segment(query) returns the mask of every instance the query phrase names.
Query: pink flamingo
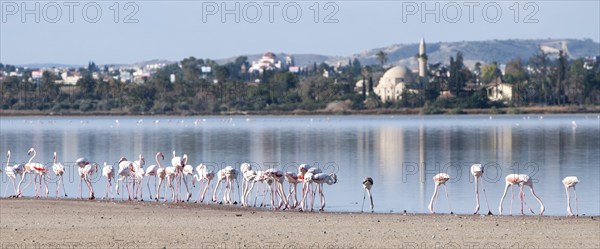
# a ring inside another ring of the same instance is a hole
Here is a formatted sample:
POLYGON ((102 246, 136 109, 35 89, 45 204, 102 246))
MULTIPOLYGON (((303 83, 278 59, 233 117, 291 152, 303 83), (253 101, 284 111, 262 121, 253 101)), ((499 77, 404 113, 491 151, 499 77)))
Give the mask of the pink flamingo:
POLYGON ((111 201, 114 197, 112 193, 112 180, 114 177, 114 169, 112 165, 108 165, 107 162, 104 162, 104 165, 102 169, 102 176, 106 178, 107 178, 107 182, 105 190, 105 195, 104 199, 108 199, 109 197, 109 192, 111 201))
POLYGON ((41 197, 42 193, 42 188, 46 187, 45 188, 45 196, 47 199, 49 192, 47 184, 46 177, 48 170, 43 164, 35 162, 31 162, 36 155, 36 152, 34 148, 30 148, 29 152, 28 150, 28 155, 32 155, 29 161, 26 165, 26 167, 28 167, 33 171, 31 172, 37 173, 36 178, 39 176, 39 192, 40 190, 39 196, 38 195, 38 189, 37 185, 38 185, 37 181, 35 180, 34 179, 35 197, 40 197, 41 197))
MULTIPOLYGON (((157 152, 156 156, 155 154, 155 159, 157 163, 156 165, 150 165, 147 169, 144 175, 148 177, 147 185, 150 197, 151 196, 152 196, 151 190, 149 186, 150 178, 150 177, 154 177, 155 180, 154 185, 155 190, 157 187, 157 177, 158 169, 162 167, 160 163, 159 158, 160 156, 164 161, 164 156, 161 152, 157 152)), ((156 192, 155 200, 158 200, 159 196, 158 189, 156 192)), ((163 168, 163 172, 164 174, 164 170, 163 168)), ((162 180, 161 178, 161 182, 162 184, 162 180)), ((164 180, 164 175, 163 178, 164 180)))
POLYGON ((573 187, 573 191, 575 195, 576 215, 577 217, 578 215, 578 201, 575 187, 579 181, 577 177, 575 176, 568 176, 564 178, 562 182, 565 187, 566 192, 567 196, 567 210, 568 216, 573 216, 572 210, 570 204, 570 195, 569 188, 573 187))
POLYGON ((448 196, 448 192, 446 187, 446 183, 450 178, 449 174, 444 173, 440 173, 436 175, 435 175, 433 179, 435 184, 434 192, 431 199, 430 203, 428 207, 430 213, 434 213, 434 201, 437 200, 438 193, 438 189, 440 185, 444 185, 445 192, 449 207, 450 213, 451 214, 453 214, 452 209, 450 205, 450 201, 448 196))
MULTIPOLYGON (((374 210, 373 199, 371 193, 371 189, 373 185, 373 179, 370 177, 365 177, 362 183, 366 193, 368 193, 370 199, 370 203, 371 211, 372 213, 374 210)), ((366 197, 364 192, 363 194, 363 203, 361 208, 361 212, 363 212, 364 204, 366 197)))
POLYGON ((283 187, 284 178, 284 174, 281 171, 273 169, 269 169, 265 171, 269 178, 273 179, 273 180, 276 186, 274 191, 271 187, 271 200, 272 200, 271 204, 273 209, 279 209, 283 206, 287 208, 288 204, 286 196, 283 187), (279 204, 276 208, 274 204, 275 196, 279 198, 279 204))
MULTIPOLYGON (((475 186, 476 202, 476 208, 474 214, 478 214, 480 209, 479 198, 478 185, 479 187, 478 181, 483 175, 484 171, 484 167, 480 164, 473 164, 470 169, 471 173, 474 177, 475 186)), ((492 215, 491 209, 490 209, 484 185, 484 181, 481 181, 482 188, 484 193, 484 197, 486 201, 486 204, 488 208, 488 215, 492 215)))
MULTIPOLYGON (((519 196, 521 203, 521 214, 523 214, 523 204, 527 205, 524 199, 524 192, 523 190, 524 186, 529 186, 531 192, 534 197, 539 203, 541 207, 540 210, 540 215, 543 215, 545 208, 541 200, 535 193, 533 187, 533 183, 531 179, 528 175, 524 174, 511 174, 505 177, 506 186, 505 190, 501 199, 499 207, 499 212, 501 216, 502 212, 502 204, 508 190, 508 188, 516 184, 520 185, 519 190, 519 196)), ((511 187, 511 192, 512 194, 510 212, 512 216, 512 201, 514 198, 514 193, 511 187)), ((530 212, 534 214, 533 210, 528 206, 527 207, 530 212)))
MULTIPOLYGON (((197 202, 202 203, 203 203, 205 195, 207 191, 210 186, 210 183, 213 179, 215 175, 216 174, 212 171, 208 170, 206 166, 203 164, 201 164, 196 167, 196 172, 198 173, 192 177, 201 184, 197 202)), ((210 204, 210 201, 206 203, 210 204)))
POLYGON ((292 172, 287 172, 283 175, 288 183, 289 186, 288 195, 286 199, 288 200, 288 208, 296 208, 298 204, 297 193, 297 186, 300 181, 298 176, 296 173, 292 172), (290 205, 289 203, 294 203, 290 205))
POLYGON ((60 185, 62 185, 65 198, 66 197, 67 197, 66 191, 64 185, 63 177, 64 171, 64 167, 61 163, 57 162, 57 152, 54 152, 52 169, 53 169, 54 174, 58 177, 58 181, 56 185, 56 198, 59 198, 59 193, 60 185))

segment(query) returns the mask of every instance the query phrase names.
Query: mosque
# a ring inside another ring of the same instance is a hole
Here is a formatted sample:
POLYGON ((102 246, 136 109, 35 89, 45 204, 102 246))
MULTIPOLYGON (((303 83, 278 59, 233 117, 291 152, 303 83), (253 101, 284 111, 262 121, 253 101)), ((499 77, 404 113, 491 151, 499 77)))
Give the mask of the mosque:
MULTIPOLYGON (((382 102, 394 102, 400 100, 404 91, 417 93, 422 87, 422 83, 427 82, 427 64, 426 47, 424 39, 422 38, 419 45, 418 60, 418 71, 415 75, 411 70, 404 66, 395 66, 387 70, 384 75, 380 79, 378 85, 374 89, 375 94, 380 98, 382 102)), ((359 84, 363 84, 362 80, 357 83, 357 89, 359 84)), ((360 89, 362 89, 362 85, 360 85, 360 89)))

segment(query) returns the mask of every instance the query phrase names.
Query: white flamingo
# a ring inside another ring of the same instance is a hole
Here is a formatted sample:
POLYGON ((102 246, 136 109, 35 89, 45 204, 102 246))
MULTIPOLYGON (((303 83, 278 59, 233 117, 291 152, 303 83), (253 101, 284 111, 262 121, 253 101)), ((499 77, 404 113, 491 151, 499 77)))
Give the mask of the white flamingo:
POLYGON ((174 181, 177 174, 177 170, 175 166, 165 167, 165 176, 167 180, 167 185, 165 188, 165 198, 164 200, 166 203, 167 199, 167 189, 170 188, 172 193, 172 199, 171 197, 172 202, 179 202, 179 199, 175 197, 177 197, 175 188, 173 184, 174 181))
MULTIPOLYGON (((127 190, 128 194, 128 200, 132 200, 130 188, 128 178, 132 177, 134 173, 134 163, 130 161, 129 161, 124 157, 122 157, 118 162, 119 168, 118 173, 119 179, 117 179, 116 186, 116 194, 119 195, 119 189, 120 183, 121 181, 125 181, 125 186, 127 190)), ((124 196, 122 195, 121 195, 123 200, 124 196)))
POLYGON ((144 168, 143 168, 145 164, 145 160, 141 153, 140 155, 139 153, 138 160, 134 161, 133 164, 133 173, 132 171, 133 177, 133 178, 134 199, 138 200, 138 196, 139 196, 139 200, 143 200, 143 188, 141 183, 143 182, 143 178, 145 174, 144 168))
POLYGON ((256 173, 252 170, 252 166, 248 163, 242 163, 240 166, 240 171, 242 174, 242 186, 241 201, 240 199, 241 206, 246 206, 245 196, 251 182, 252 175, 256 173))
POLYGON ((450 213, 451 214, 453 214, 448 195, 448 192, 446 187, 446 183, 450 178, 449 174, 444 173, 440 173, 436 175, 435 175, 433 179, 435 184, 434 192, 431 199, 430 203, 428 207, 430 213, 434 213, 434 201, 437 200, 438 193, 438 189, 440 185, 444 185, 445 192, 446 194, 446 198, 448 202, 450 213))
POLYGON ((110 193, 110 199, 112 200, 114 197, 112 193, 112 180, 114 177, 114 169, 112 165, 108 165, 107 162, 104 162, 104 165, 102 169, 102 176, 106 178, 107 178, 107 182, 105 190, 105 195, 104 199, 108 199, 110 193))
POLYGON ((301 174, 303 181, 303 186, 302 188, 303 192, 303 196, 300 202, 300 210, 304 210, 307 209, 308 199, 307 199, 312 192, 312 198, 310 206, 311 211, 313 210, 316 192, 316 188, 312 188, 313 181, 312 179, 314 175, 322 173, 321 169, 317 168, 311 168, 307 165, 303 164, 299 166, 299 179, 301 174))
MULTIPOLYGON (((473 164, 470 169, 471 173, 474 177, 475 186, 476 202, 476 208, 474 214, 478 214, 479 212, 480 207, 479 200, 479 194, 478 189, 479 183, 478 185, 479 178, 482 178, 484 171, 484 167, 480 164, 473 164)), ((485 201, 488 208, 488 215, 492 215, 492 214, 487 197, 484 185, 484 180, 482 179, 481 183, 484 194, 485 201)))
POLYGON ((56 198, 60 197, 59 196, 59 190, 61 185, 62 185, 65 198, 66 196, 67 198, 66 190, 64 186, 63 176, 64 172, 65 172, 64 167, 60 162, 57 162, 57 152, 54 152, 52 169, 53 169, 54 174, 58 177, 58 181, 56 185, 56 198))
MULTIPOLYGON (((197 202, 202 203, 204 200, 205 195, 207 191, 210 186, 210 183, 213 179, 215 175, 216 174, 212 171, 208 170, 206 166, 203 164, 201 164, 196 167, 196 173, 198 173, 192 177, 201 184, 197 202)), ((208 204, 211 202, 207 202, 208 204)))
MULTIPOLYGON (((163 167, 160 163, 159 158, 160 156, 164 161, 164 156, 161 152, 157 152, 156 156, 155 154, 155 159, 157 163, 156 165, 150 165, 147 169, 144 175, 148 177, 147 185, 149 193, 149 194, 152 198, 152 193, 149 185, 150 179, 150 177, 154 177, 154 188, 157 189, 157 177, 158 169, 163 167)), ((156 192, 155 200, 158 200, 159 196, 158 189, 156 192)), ((163 172, 164 174, 164 170, 163 168, 163 172)))
MULTIPOLYGON (((24 177, 23 174, 25 170, 25 164, 16 164, 10 167, 10 163, 11 153, 9 149, 7 152, 7 164, 5 169, 5 173, 7 177, 11 179, 14 191, 15 194, 9 197, 17 197, 20 192, 20 191, 17 187, 16 180, 17 176, 21 175, 21 179, 24 177)), ((6 196, 6 192, 8 189, 8 181, 7 183, 6 189, 4 195, 5 196, 6 196)))
MULTIPOLYGON (((318 211, 324 211, 325 203, 325 197, 323 191, 323 184, 325 183, 329 185, 333 185, 333 184, 337 183, 337 178, 336 174, 335 174, 316 173, 318 174, 314 174, 308 175, 305 179, 309 182, 313 182, 316 184, 321 200, 321 207, 318 211)), ((312 204, 311 206, 311 212, 312 210, 312 204)), ((314 198, 313 196, 313 200, 314 202, 314 198)))
POLYGON ((567 210, 568 216, 573 216, 573 215, 570 203, 570 195, 569 188, 573 187, 573 191, 575 196, 576 216, 578 216, 579 211, 578 210, 578 201, 575 187, 579 181, 577 177, 575 176, 568 176, 564 178, 562 182, 565 187, 565 189, 567 196, 567 210))
MULTIPOLYGON (((502 204, 508 190, 508 188, 516 184, 519 185, 519 196, 521 203, 521 214, 523 214, 523 204, 527 205, 524 199, 524 186, 529 186, 531 192, 535 199, 539 202, 540 206, 540 215, 543 215, 545 208, 540 198, 534 192, 532 179, 526 174, 511 174, 506 176, 505 180, 506 186, 504 192, 500 201, 499 210, 500 215, 502 215, 502 204)), ((512 216, 512 201, 514 198, 514 193, 511 187, 511 192, 512 194, 510 212, 512 216)), ((531 213, 535 213, 528 205, 527 207, 531 213)))
MULTIPOLYGON (((77 160, 77 164, 79 165, 80 183, 80 187, 81 185, 81 179, 83 179, 88 187, 89 191, 89 198, 87 199, 91 200, 95 199, 94 191, 93 190, 93 186, 91 182, 91 179, 94 173, 98 172, 98 165, 95 163, 91 163, 83 158, 81 158, 77 160), (80 159, 84 159, 86 161, 80 161, 80 159)), ((81 188, 80 191, 80 198, 82 198, 81 193, 81 188)))
POLYGON ((225 185, 223 201, 218 203, 220 204, 224 203, 228 204, 233 203, 231 204, 237 204, 237 202, 232 203, 231 199, 231 195, 235 179, 237 176, 237 170, 230 166, 226 166, 226 167, 218 171, 217 174, 218 179, 215 187, 212 200, 215 202, 217 201, 217 193, 222 181, 225 185))
POLYGON ((172 165, 175 169, 176 179, 177 183, 175 187, 176 189, 176 198, 180 199, 179 198, 179 194, 181 185, 182 178, 184 183, 186 188, 187 202, 191 196, 187 182, 186 178, 183 177, 183 167, 187 164, 188 158, 186 153, 182 157, 176 156, 176 152, 174 149, 173 153, 173 157, 171 161, 172 165))
MULTIPOLYGON (((363 180, 362 184, 365 191, 368 195, 370 199, 370 203, 371 211, 372 213, 374 211, 374 207, 373 200, 371 193, 371 189, 373 185, 373 179, 370 177, 365 177, 363 180)), ((366 197, 364 192, 363 194, 363 203, 361 208, 361 212, 363 212, 364 204, 366 197)))

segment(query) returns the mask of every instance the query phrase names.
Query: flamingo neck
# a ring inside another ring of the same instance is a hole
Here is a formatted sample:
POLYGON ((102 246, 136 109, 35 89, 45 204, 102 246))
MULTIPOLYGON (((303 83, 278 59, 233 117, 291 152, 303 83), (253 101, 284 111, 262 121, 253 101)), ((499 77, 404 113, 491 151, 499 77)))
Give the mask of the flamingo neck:
POLYGON ((36 153, 35 149, 34 151, 33 149, 33 154, 31 158, 29 159, 28 164, 32 164, 31 163, 33 159, 34 157, 35 159, 36 153))
POLYGON ((162 168, 162 166, 159 160, 159 155, 158 153, 155 157, 157 164, 159 167, 160 168, 162 168))

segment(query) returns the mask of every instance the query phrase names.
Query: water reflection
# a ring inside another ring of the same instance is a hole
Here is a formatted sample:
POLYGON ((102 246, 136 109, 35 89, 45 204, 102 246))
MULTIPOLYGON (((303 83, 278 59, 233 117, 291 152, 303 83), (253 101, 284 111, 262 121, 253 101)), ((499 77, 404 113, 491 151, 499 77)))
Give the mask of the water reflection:
MULTIPOLYGON (((1 118, 0 150, 12 150, 12 163, 28 161, 27 150, 33 146, 38 152, 37 162, 51 163, 52 153, 57 150, 59 159, 67 165, 65 183, 71 197, 77 191, 78 177, 72 163, 77 157, 84 156, 101 164, 105 161, 113 165, 122 155, 134 160, 140 152, 146 157, 147 165, 155 164, 153 154, 161 150, 169 161, 173 150, 179 154, 188 153, 191 164, 207 163, 215 171, 227 165, 238 167, 241 162, 251 162, 262 169, 274 167, 293 172, 299 163, 307 163, 338 174, 338 184, 325 187, 329 210, 358 211, 362 190, 361 180, 367 175, 375 179, 373 190, 376 212, 424 212, 434 187, 432 177, 439 172, 447 172, 453 178, 447 183, 454 212, 470 213, 474 207, 473 179, 469 172, 470 165, 477 162, 486 166, 484 178, 492 211, 496 211, 504 185, 504 176, 513 173, 529 174, 534 178, 536 190, 547 206, 547 215, 563 215, 566 211, 566 195, 560 182, 566 175, 577 175, 581 181, 578 187, 581 214, 600 214, 598 191, 600 151, 600 120, 595 115, 558 115, 546 116, 542 119, 520 115, 516 116, 399 116, 360 116, 254 117, 156 118, 120 117, 118 123, 111 117, 65 118, 29 117, 1 118), (576 120, 577 127, 571 124, 576 120)), ((95 187, 101 197, 105 180, 95 175, 95 187)), ((436 205, 439 212, 447 212, 446 200, 442 197, 436 205)), ((1 193, 5 192, 7 177, 2 175, 1 193)), ((26 195, 33 195, 30 187, 26 195)))

